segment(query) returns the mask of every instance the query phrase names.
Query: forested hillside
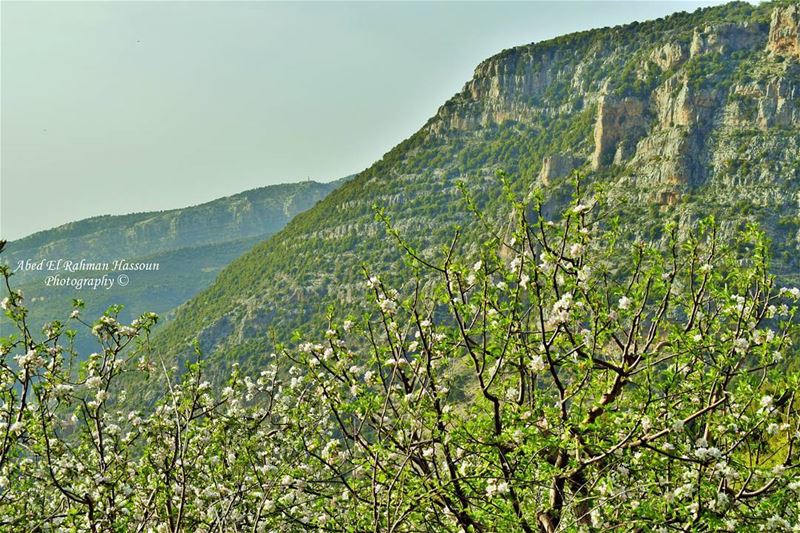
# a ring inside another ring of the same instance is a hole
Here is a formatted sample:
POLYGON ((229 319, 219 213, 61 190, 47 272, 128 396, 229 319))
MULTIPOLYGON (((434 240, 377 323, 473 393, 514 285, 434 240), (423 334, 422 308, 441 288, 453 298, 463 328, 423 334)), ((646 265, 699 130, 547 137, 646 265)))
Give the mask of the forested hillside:
POLYGON ((620 223, 635 237, 659 241, 664 220, 673 220, 685 229, 699 218, 714 213, 728 234, 750 221, 761 222, 774 242, 778 270, 789 279, 798 273, 798 199, 800 164, 798 92, 800 88, 797 7, 793 2, 736 3, 619 27, 593 30, 506 50, 480 63, 471 80, 416 133, 346 185, 223 270, 214 285, 187 304, 159 338, 159 350, 168 358, 185 355, 195 338, 213 363, 224 367, 234 361, 258 369, 274 342, 289 340, 296 329, 320 331, 329 304, 351 313, 363 283, 361 263, 405 277, 400 253, 389 244, 384 223, 375 219, 375 207, 383 209, 394 225, 424 256, 435 255, 452 237, 455 226, 471 231, 458 183, 462 183, 478 205, 500 221, 507 217, 496 170, 508 173, 513 191, 526 195, 540 190, 553 210, 563 203, 571 174, 580 173, 589 188, 606 190, 620 223))

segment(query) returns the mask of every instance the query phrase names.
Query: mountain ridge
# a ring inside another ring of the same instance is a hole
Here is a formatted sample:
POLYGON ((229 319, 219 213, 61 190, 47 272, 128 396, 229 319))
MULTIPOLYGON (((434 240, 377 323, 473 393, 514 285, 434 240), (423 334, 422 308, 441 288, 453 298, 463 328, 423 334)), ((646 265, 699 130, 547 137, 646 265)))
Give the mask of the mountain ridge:
MULTIPOLYGON (((350 177, 323 183, 310 180, 292 183, 271 185, 247 190, 190 206, 154 211, 146 211, 116 215, 98 215, 66 223, 49 229, 36 232, 20 239, 9 241, 9 248, 6 252, 6 259, 10 257, 15 258, 34 249, 45 246, 49 249, 64 239, 63 234, 69 239, 84 237, 93 233, 113 230, 141 224, 146 224, 163 219, 184 215, 188 213, 226 208, 231 209, 240 203, 247 202, 253 203, 269 201, 274 202, 281 201, 290 203, 293 194, 302 193, 304 189, 332 190, 350 177)), ((286 205, 283 213, 287 219, 297 213, 300 209, 286 205)), ((254 235, 265 232, 248 226, 247 230, 254 235)), ((147 246, 152 246, 153 242, 147 242, 147 246)))
POLYGON ((503 218, 502 185, 494 176, 499 168, 511 174, 513 191, 524 196, 538 189, 554 202, 562 201, 572 172, 582 172, 589 187, 605 187, 621 218, 638 237, 658 240, 665 220, 673 220, 686 229, 700 217, 717 213, 729 233, 747 222, 762 222, 777 245, 785 275, 797 274, 795 235, 800 229, 795 197, 800 169, 799 112, 795 102, 800 84, 800 69, 795 49, 787 45, 797 33, 797 4, 785 1, 760 4, 733 3, 620 27, 592 30, 503 51, 477 65, 475 76, 418 131, 312 209, 298 216, 282 231, 232 263, 209 289, 181 307, 175 321, 157 338, 158 350, 169 358, 186 353, 195 337, 214 365, 244 364, 259 367, 276 342, 287 342, 298 329, 310 334, 324 327, 328 305, 336 304, 341 311, 358 312, 358 300, 363 291, 360 266, 363 262, 403 283, 402 256, 386 242, 386 228, 374 218, 373 205, 383 206, 395 225, 423 254, 434 255, 456 226, 470 225, 457 184, 461 180, 480 207, 499 220, 503 218))
MULTIPOLYGON (((7 244, 2 260, 15 270, 21 261, 41 262, 62 260, 75 262, 108 263, 109 269, 85 272, 22 270, 15 273, 15 281, 30 303, 30 319, 37 327, 46 321, 66 318, 70 313, 72 299, 80 297, 86 304, 85 314, 90 317, 98 315, 112 305, 125 304, 121 317, 129 320, 146 311, 157 312, 168 321, 176 307, 210 284, 223 267, 257 243, 278 231, 296 214, 311 207, 331 191, 346 181, 349 177, 325 183, 309 181, 260 187, 193 206, 162 211, 100 216, 68 223, 7 244), (117 277, 113 264, 118 260, 159 264, 158 271, 126 272, 130 284, 124 287, 117 283, 108 289, 76 289, 70 286, 46 285, 49 276, 84 278, 117 277)), ((91 351, 94 345, 90 335, 85 331, 77 338, 80 351, 91 351)))

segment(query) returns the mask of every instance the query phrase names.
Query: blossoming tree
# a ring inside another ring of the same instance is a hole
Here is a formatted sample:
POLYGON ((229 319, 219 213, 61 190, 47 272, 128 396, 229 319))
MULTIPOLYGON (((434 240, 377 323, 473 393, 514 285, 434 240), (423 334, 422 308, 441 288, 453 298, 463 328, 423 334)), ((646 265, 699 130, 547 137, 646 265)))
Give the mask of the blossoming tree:
MULTIPOLYGON (((28 329, 22 297, 8 286, 3 306, 19 333, 3 339, 0 523, 10 527, 112 531, 446 531, 458 532, 614 530, 788 530, 800 528, 800 419, 797 412, 798 375, 787 362, 796 357, 798 288, 780 288, 770 273, 765 238, 752 227, 733 243, 718 238, 713 220, 700 223, 690 231, 668 226, 657 244, 628 240, 598 202, 578 192, 560 220, 547 221, 537 198, 529 205, 513 201, 514 224, 498 232, 487 224, 478 256, 458 233, 442 254, 419 253, 390 227, 418 274, 393 288, 384 274, 364 272, 372 313, 341 321, 332 311, 325 338, 277 350, 272 365, 257 376, 232 375, 224 388, 208 385, 200 362, 188 365, 180 378, 148 354, 146 340, 155 318, 147 314, 129 326, 118 324, 114 308, 92 326, 103 348, 78 369, 71 361, 68 324, 52 323, 38 337, 28 329), (114 383, 123 372, 144 372, 164 382, 162 398, 147 410, 130 412, 114 383)), ((78 309, 69 320, 81 322, 78 309)))

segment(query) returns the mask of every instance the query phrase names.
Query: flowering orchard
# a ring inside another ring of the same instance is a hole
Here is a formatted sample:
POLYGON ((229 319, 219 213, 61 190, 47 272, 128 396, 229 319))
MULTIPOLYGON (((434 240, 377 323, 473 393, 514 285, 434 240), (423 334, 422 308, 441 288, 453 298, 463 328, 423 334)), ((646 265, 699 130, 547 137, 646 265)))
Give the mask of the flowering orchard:
POLYGON ((545 220, 536 199, 531 207, 515 203, 513 227, 495 233, 489 226, 478 249, 458 236, 438 255, 418 252, 393 231, 417 273, 395 288, 380 274, 366 272, 366 293, 372 312, 340 322, 332 313, 324 339, 277 350, 269 367, 253 377, 234 371, 223 388, 208 385, 200 362, 187 365, 179 377, 147 353, 147 338, 156 317, 147 314, 128 326, 118 323, 113 308, 95 324, 83 323, 78 308, 65 323, 53 322, 40 333, 29 330, 22 296, 9 287, 2 305, 18 332, 3 340, 0 525, 21 530, 156 531, 548 532, 586 530, 685 530, 787 531, 800 529, 800 419, 797 412, 797 288, 782 288, 769 273, 767 243, 753 228, 732 243, 718 239, 713 221, 701 222, 688 234, 670 226, 656 245, 623 238, 598 201, 578 196, 558 221, 545 220), (159 401, 145 410, 128 411, 129 398, 114 384, 128 371, 164 381, 159 401), (80 366, 69 347, 70 327, 92 327, 101 349, 80 366))

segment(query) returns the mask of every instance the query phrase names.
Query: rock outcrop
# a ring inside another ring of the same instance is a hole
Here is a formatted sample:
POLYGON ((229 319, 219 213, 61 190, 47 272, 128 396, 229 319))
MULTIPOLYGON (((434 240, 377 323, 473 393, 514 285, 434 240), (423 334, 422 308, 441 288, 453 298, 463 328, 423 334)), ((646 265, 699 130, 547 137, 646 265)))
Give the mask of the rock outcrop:
POLYGON ((599 100, 594 132, 595 149, 591 161, 592 169, 596 170, 611 163, 620 164, 632 155, 638 140, 645 134, 647 123, 645 102, 638 98, 628 97, 618 99, 608 95, 603 95, 599 100))
POLYGON ((796 5, 793 5, 782 8, 778 8, 773 11, 767 45, 767 50, 777 55, 798 58, 800 58, 800 6, 796 5))
POLYGON ((774 127, 789 128, 800 126, 800 85, 795 81, 800 73, 800 65, 789 66, 788 71, 795 71, 795 74, 743 84, 737 84, 732 87, 725 111, 724 121, 726 125, 733 127, 748 128, 756 127, 763 131, 774 127))
POLYGON ((541 116, 542 111, 524 103, 542 96, 558 72, 550 69, 555 58, 546 50, 538 53, 521 53, 513 51, 504 56, 494 57, 482 62, 475 70, 473 78, 464 87, 463 91, 442 106, 429 126, 430 130, 435 133, 470 130, 492 124, 500 124, 508 120, 523 122, 532 122, 541 116))
POLYGON ((707 26, 702 30, 695 30, 689 52, 692 57, 702 54, 713 52, 726 55, 738 50, 757 47, 758 43, 763 42, 764 35, 763 30, 759 25, 747 22, 742 24, 728 23, 707 26))
POLYGON ((668 70, 677 66, 686 60, 688 56, 686 48, 679 43, 667 43, 652 51, 650 56, 650 60, 659 66, 663 70, 668 70))
POLYGON ((544 158, 539 176, 540 180, 543 185, 549 185, 551 180, 567 176, 584 162, 582 159, 571 154, 554 154, 544 158))
POLYGON ((443 104, 423 129, 437 135, 470 131, 491 125, 512 121, 524 124, 540 124, 557 116, 584 109, 593 104, 599 96, 604 80, 596 76, 596 64, 606 56, 619 52, 607 47, 607 43, 598 42, 589 56, 580 47, 562 47, 540 44, 508 50, 484 61, 475 69, 473 77, 459 93, 443 104))
POLYGON ((685 76, 675 76, 656 89, 651 96, 651 112, 654 116, 647 135, 641 139, 636 148, 636 153, 631 162, 632 167, 637 168, 656 200, 668 198, 670 203, 675 201, 676 189, 688 185, 696 185, 704 180, 705 168, 702 161, 711 125, 719 108, 720 93, 712 89, 701 89, 693 87, 685 76))
POLYGON ((800 108, 797 103, 800 98, 800 86, 790 80, 777 78, 772 80, 764 86, 763 95, 758 101, 758 124, 763 129, 775 127, 797 127, 800 123, 800 108))

